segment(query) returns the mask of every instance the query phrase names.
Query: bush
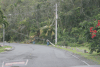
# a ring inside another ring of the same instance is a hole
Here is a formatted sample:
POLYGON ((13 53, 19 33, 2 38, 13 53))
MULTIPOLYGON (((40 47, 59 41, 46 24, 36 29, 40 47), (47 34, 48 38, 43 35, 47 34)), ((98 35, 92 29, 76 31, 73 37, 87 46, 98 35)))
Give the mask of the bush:
POLYGON ((85 43, 84 44, 85 47, 89 47, 90 44, 87 42, 85 43))
POLYGON ((81 36, 78 40, 78 44, 80 44, 84 43, 84 41, 82 37, 81 36))
POLYGON ((80 47, 81 45, 82 44, 73 43, 69 43, 69 46, 72 47, 80 47))
POLYGON ((68 42, 66 41, 61 41, 57 43, 59 44, 57 45, 64 46, 68 46, 68 42))
POLYGON ((76 42, 76 39, 74 38, 70 38, 69 41, 72 42, 76 42))
POLYGON ((67 41, 63 43, 65 44, 63 45, 68 46, 68 42, 67 41))
POLYGON ((63 41, 59 41, 57 44, 57 45, 62 46, 63 41))

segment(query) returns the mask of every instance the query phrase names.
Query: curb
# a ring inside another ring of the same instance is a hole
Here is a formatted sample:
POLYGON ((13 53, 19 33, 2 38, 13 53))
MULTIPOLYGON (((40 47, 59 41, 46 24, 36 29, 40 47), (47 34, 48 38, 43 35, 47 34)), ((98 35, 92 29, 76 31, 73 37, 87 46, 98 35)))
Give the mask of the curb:
POLYGON ((4 50, 7 51, 11 51, 15 49, 15 47, 11 46, 12 48, 9 50, 4 50))
POLYGON ((6 53, 6 52, 14 50, 16 48, 14 46, 10 46, 13 47, 9 50, 5 50, 4 52, 1 52, 2 55, 2 53, 6 53))

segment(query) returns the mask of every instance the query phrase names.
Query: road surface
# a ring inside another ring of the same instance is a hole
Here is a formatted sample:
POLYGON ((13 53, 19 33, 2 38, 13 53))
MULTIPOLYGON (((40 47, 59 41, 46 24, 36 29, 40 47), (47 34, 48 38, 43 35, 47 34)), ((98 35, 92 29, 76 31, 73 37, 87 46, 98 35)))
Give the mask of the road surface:
MULTIPOLYGON (((27 44, 11 43, 12 44, 6 43, 6 45, 10 45, 16 48, 14 50, 2 53, 0 53, 0 67, 1 67, 3 62, 7 61, 16 60, 24 60, 28 59, 28 63, 27 63, 26 67, 69 67, 73 66, 88 65, 96 65, 96 63, 90 60, 88 60, 80 56, 69 52, 64 50, 58 49, 57 48, 43 45, 27 44)), ((2 44, 1 42, 0 44, 2 44)))

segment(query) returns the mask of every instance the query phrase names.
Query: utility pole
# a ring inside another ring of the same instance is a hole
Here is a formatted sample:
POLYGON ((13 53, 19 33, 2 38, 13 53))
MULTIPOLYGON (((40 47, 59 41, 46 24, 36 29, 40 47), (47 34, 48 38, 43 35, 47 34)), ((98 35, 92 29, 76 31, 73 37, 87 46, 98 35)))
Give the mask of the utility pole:
POLYGON ((5 43, 4 44, 5 38, 5 32, 4 23, 3 26, 3 47, 5 43))
POLYGON ((57 44, 57 17, 58 19, 57 14, 57 2, 56 5, 56 17, 55 28, 55 44, 57 44))

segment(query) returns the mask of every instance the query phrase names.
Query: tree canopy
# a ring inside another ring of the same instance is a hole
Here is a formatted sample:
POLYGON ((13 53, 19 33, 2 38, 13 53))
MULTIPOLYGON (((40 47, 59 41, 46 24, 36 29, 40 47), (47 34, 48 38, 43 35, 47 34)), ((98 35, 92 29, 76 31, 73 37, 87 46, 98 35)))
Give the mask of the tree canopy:
POLYGON ((55 39, 55 20, 56 14, 55 16, 55 11, 56 5, 55 7, 56 2, 58 4, 57 9, 58 7, 58 25, 57 23, 58 31, 58 45, 67 45, 70 43, 76 43, 80 45, 68 45, 71 46, 87 46, 89 47, 91 51, 90 53, 94 53, 92 52, 95 51, 100 52, 100 44, 99 40, 100 40, 99 36, 100 32, 99 25, 97 28, 96 25, 98 24, 98 20, 100 20, 100 0, 8 0, 2 0, 0 5, 1 5, 0 17, 1 24, 4 23, 5 25, 9 23, 9 25, 6 29, 6 37, 7 41, 21 41, 19 42, 26 40, 24 39, 28 39, 32 36, 36 36, 43 39, 43 38, 46 39, 48 38, 50 41, 54 43, 55 39), (95 37, 93 39, 90 30, 90 29, 92 26, 94 31, 95 29, 97 32, 95 37), (91 45, 82 45, 87 42, 91 45), (2 19, 6 17, 7 18, 6 20, 2 19))

